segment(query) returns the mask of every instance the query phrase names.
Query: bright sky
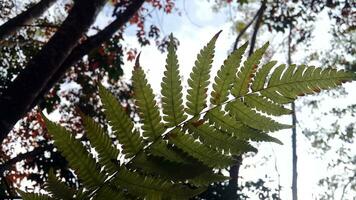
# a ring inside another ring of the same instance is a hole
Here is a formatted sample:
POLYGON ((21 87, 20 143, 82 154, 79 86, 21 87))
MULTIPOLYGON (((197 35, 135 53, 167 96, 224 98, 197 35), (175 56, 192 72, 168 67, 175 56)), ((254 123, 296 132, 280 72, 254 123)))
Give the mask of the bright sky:
MULTIPOLYGON (((231 24, 226 13, 214 13, 211 8, 212 4, 205 1, 187 1, 184 7, 184 1, 177 1, 177 5, 183 16, 174 15, 164 16, 160 13, 153 13, 160 26, 163 33, 166 34, 173 32, 180 42, 178 49, 178 56, 180 63, 181 74, 186 82, 198 52, 218 30, 224 30, 217 41, 215 59, 213 66, 212 75, 215 75, 216 70, 220 67, 227 54, 231 49, 234 40, 236 36, 231 32, 231 24)), ((277 188, 278 172, 280 176, 280 184, 283 188, 281 194, 281 199, 291 199, 291 171, 292 167, 291 154, 291 130, 276 132, 272 134, 279 138, 285 145, 269 144, 261 144, 259 152, 257 156, 244 160, 244 166, 254 166, 242 170, 241 175, 246 180, 256 180, 261 177, 262 179, 267 174, 274 182, 269 184, 275 188, 277 188)), ((297 140, 298 140, 298 190, 300 199, 317 199, 316 195, 320 190, 317 185, 318 180, 326 176, 328 172, 326 160, 317 159, 311 152, 310 142, 299 132, 297 140)), ((165 62, 165 54, 161 54, 156 48, 152 46, 140 48, 137 41, 136 36, 129 31, 125 36, 125 42, 130 46, 137 47, 141 54, 141 65, 147 73, 148 79, 157 94, 159 94, 160 88, 160 83, 163 73, 165 62)), ((326 15, 320 17, 320 22, 316 28, 318 35, 312 42, 310 49, 328 49, 330 43, 324 42, 329 39, 326 15)), ((355 95, 351 95, 346 98, 341 100, 332 99, 327 101, 323 108, 330 108, 336 101, 349 102, 355 99, 355 95)), ((310 116, 298 113, 297 116, 302 125, 311 125, 318 122, 307 121, 310 116)), ((133 63, 126 62, 124 69, 126 79, 130 79, 133 63)), ((264 37, 275 45, 281 42, 279 37, 271 35, 264 37)), ((305 55, 304 50, 293 57, 294 62, 301 65, 298 61, 303 59, 305 55)), ((276 54, 273 58, 281 62, 285 62, 285 52, 276 54)), ((287 123, 291 123, 290 118, 281 119, 287 123)), ((319 123, 330 123, 324 120, 319 123)), ((297 106, 301 106, 300 102, 297 106)))

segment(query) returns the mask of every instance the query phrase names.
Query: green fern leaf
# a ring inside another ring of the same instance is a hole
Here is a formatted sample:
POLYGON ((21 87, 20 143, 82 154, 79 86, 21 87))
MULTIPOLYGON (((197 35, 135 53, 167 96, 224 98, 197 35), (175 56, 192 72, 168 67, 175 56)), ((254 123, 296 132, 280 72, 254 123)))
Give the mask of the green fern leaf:
POLYGON ((74 193, 74 189, 71 188, 64 183, 58 180, 55 175, 52 169, 49 172, 47 182, 45 186, 46 189, 53 197, 58 199, 69 200, 73 199, 74 193))
POLYGON ((69 163, 69 166, 74 169, 79 178, 83 183, 85 187, 91 188, 103 183, 105 179, 105 175, 100 172, 96 165, 96 161, 79 140, 75 139, 73 135, 66 130, 65 128, 58 125, 50 121, 44 117, 48 131, 52 135, 54 142, 55 146, 61 151, 61 153, 66 159, 69 163))
POLYGON ((111 185, 107 184, 105 185, 99 189, 94 198, 94 200, 123 200, 127 199, 119 188, 114 185, 111 185))
POLYGON ((192 197, 202 192, 201 190, 194 190, 182 185, 174 184, 164 180, 147 176, 143 176, 135 172, 130 171, 122 167, 119 171, 118 175, 115 178, 113 182, 126 189, 132 194, 143 196, 150 198, 151 197, 155 197, 155 199, 171 198, 186 199, 192 197))
POLYGON ((238 100, 228 103, 226 107, 229 112, 239 120, 240 120, 247 125, 253 128, 264 131, 268 132, 269 131, 273 132, 282 129, 291 128, 291 126, 289 125, 282 124, 275 121, 270 118, 257 113, 249 107, 247 106, 242 102, 238 100))
POLYGON ((134 158, 130 167, 142 171, 146 174, 159 176, 160 178, 171 181, 186 181, 187 179, 191 179, 196 177, 203 173, 207 172, 211 169, 192 158, 189 158, 190 162, 186 164, 184 163, 171 162, 164 159, 160 157, 144 155, 145 154, 140 154, 134 158))
POLYGON ((179 130, 175 129, 169 136, 169 142, 170 142, 175 145, 182 150, 211 168, 221 168, 219 169, 225 168, 229 166, 234 163, 234 159, 228 156, 224 155, 219 152, 204 145, 194 140, 195 139, 191 136, 183 133, 179 130))
POLYGON ((263 112, 270 115, 277 116, 285 115, 293 113, 292 112, 292 110, 285 108, 282 105, 275 103, 268 99, 262 96, 258 95, 254 93, 255 94, 250 94, 245 96, 244 101, 249 107, 254 108, 259 111, 263 112))
POLYGON ((192 71, 188 80, 188 85, 189 87, 187 97, 187 107, 186 112, 194 116, 198 115, 207 105, 206 104, 208 86, 209 84, 210 72, 213 60, 214 54, 215 43, 220 33, 220 32, 215 35, 205 47, 199 53, 196 61, 192 71))
POLYGON ((278 104, 287 104, 293 102, 295 99, 281 95, 278 91, 277 93, 277 88, 269 88, 269 89, 261 91, 261 95, 270 99, 274 102, 278 104))
POLYGON ((215 108, 210 110, 205 114, 204 118, 208 120, 210 124, 215 126, 218 129, 224 130, 224 131, 233 133, 244 125, 243 124, 241 121, 238 121, 232 117, 221 110, 221 107, 215 107, 215 108))
POLYGON ((138 55, 134 69, 132 73, 133 86, 134 90, 135 102, 138 107, 140 117, 143 124, 142 128, 143 130, 143 134, 149 141, 153 141, 161 136, 161 135, 165 130, 163 125, 161 122, 161 118, 158 107, 155 100, 154 101, 154 96, 153 91, 151 87, 147 82, 144 71, 140 66, 139 61, 139 57, 138 55))
POLYGON ((166 123, 166 126, 171 127, 179 125, 183 121, 187 119, 187 117, 184 113, 184 109, 182 97, 182 89, 181 82, 178 69, 179 67, 176 53, 173 42, 173 37, 171 34, 170 38, 170 42, 168 48, 168 52, 166 62, 166 71, 164 72, 164 76, 161 85, 162 100, 162 104, 163 112, 165 116, 163 118, 166 123))
POLYGON ((211 171, 209 171, 200 175, 193 179, 190 179, 189 182, 195 186, 199 187, 204 186, 208 186, 213 183, 219 182, 223 182, 230 179, 230 177, 225 176, 219 173, 215 173, 211 171))
POLYGON ((256 50, 244 63, 237 75, 237 79, 231 91, 232 93, 235 97, 239 97, 248 93, 251 82, 252 79, 257 69, 257 67, 264 53, 269 45, 269 43, 264 44, 261 48, 256 50))
POLYGON ((85 200, 89 199, 90 194, 91 190, 88 190, 83 188, 79 188, 79 189, 76 193, 74 199, 75 200, 85 200))
POLYGON ((279 65, 277 68, 274 69, 274 70, 270 78, 269 77, 268 86, 273 85, 279 82, 281 77, 282 77, 282 74, 286 68, 286 65, 284 64, 279 65))
POLYGON ((319 92, 323 89, 330 89, 342 84, 344 82, 350 81, 354 79, 355 75, 352 73, 341 70, 331 69, 330 68, 326 69, 311 67, 302 66, 298 67, 292 65, 288 67, 282 66, 277 67, 273 72, 269 80, 265 77, 262 78, 268 83, 266 87, 259 90, 263 96, 265 96, 277 103, 283 104, 292 102, 297 96, 301 96, 306 94, 310 94, 319 92))
POLYGON ((282 82, 287 82, 287 81, 292 79, 293 77, 294 79, 293 75, 297 67, 294 63, 293 65, 291 65, 285 70, 281 79, 282 82))
POLYGON ((187 160, 183 158, 180 154, 176 153, 172 148, 169 148, 165 141, 158 141, 151 145, 150 152, 152 155, 160 157, 165 159, 168 161, 180 163, 187 163, 187 160))
POLYGON ((130 158, 136 155, 140 151, 141 151, 144 146, 143 140, 142 139, 137 131, 132 129, 134 127, 133 123, 121 105, 112 94, 103 87, 104 86, 99 85, 99 92, 104 109, 104 113, 109 121, 109 123, 113 128, 114 133, 117 137, 120 144, 122 144, 123 152, 126 158, 130 158))
POLYGON ((273 142, 281 145, 283 144, 280 140, 265 133, 259 130, 252 128, 248 126, 245 125, 237 129, 235 133, 233 133, 233 136, 237 137, 238 139, 245 140, 250 140, 256 142, 273 142))
POLYGON ((254 151, 252 152, 257 152, 257 149, 252 146, 247 142, 242 140, 239 140, 232 136, 215 129, 207 124, 203 124, 197 127, 192 124, 188 124, 187 127, 202 143, 208 145, 214 149, 223 150, 226 152, 230 152, 233 155, 240 155, 244 153, 254 151))
POLYGON ((252 87, 251 85, 252 91, 258 91, 264 88, 265 83, 268 75, 273 67, 276 65, 277 61, 271 61, 263 65, 257 72, 254 81, 252 83, 252 87))
POLYGON ((54 200, 54 198, 52 198, 47 195, 42 194, 28 193, 22 191, 18 191, 18 192, 22 198, 24 200, 54 200))
POLYGON ((282 145, 281 141, 264 133, 261 133, 261 131, 254 129, 244 125, 241 121, 238 121, 229 115, 220 110, 219 107, 217 107, 213 109, 208 111, 205 116, 205 119, 208 119, 209 123, 215 127, 217 129, 233 136, 240 140, 250 140, 258 142, 275 142, 282 145))
POLYGON ((236 76, 237 71, 240 65, 241 59, 247 47, 248 43, 246 43, 236 50, 231 54, 228 57, 224 62, 220 69, 217 73, 217 76, 215 77, 215 81, 213 85, 213 90, 211 93, 211 103, 214 105, 218 105, 228 100, 228 95, 233 83, 234 83, 236 76))
POLYGON ((113 146, 113 142, 109 136, 102 128, 99 124, 89 117, 85 116, 83 116, 83 123, 89 140, 92 146, 98 152, 99 162, 102 166, 105 166, 105 170, 109 173, 113 173, 117 170, 118 164, 119 164, 117 158, 118 160, 119 150, 115 147, 113 146))

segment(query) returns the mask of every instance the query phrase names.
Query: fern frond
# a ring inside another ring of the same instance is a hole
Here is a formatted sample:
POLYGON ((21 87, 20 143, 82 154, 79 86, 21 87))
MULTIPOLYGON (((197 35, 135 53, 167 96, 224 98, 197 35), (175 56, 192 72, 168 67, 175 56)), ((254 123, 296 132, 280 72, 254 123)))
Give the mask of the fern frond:
POLYGON ((273 142, 282 145, 283 143, 278 139, 269 135, 268 134, 256 129, 250 127, 246 125, 245 125, 241 127, 234 133, 233 133, 236 138, 243 140, 250 140, 256 142, 273 142))
POLYGON ((277 61, 270 61, 265 64, 257 71, 254 81, 252 83, 251 87, 253 92, 258 91, 265 87, 264 86, 268 75, 273 67, 277 64, 277 61))
POLYGON ((195 178, 189 180, 189 183, 193 184, 195 186, 199 187, 204 186, 208 186, 213 183, 218 182, 223 182, 230 179, 230 177, 225 176, 219 173, 215 173, 211 171, 209 171, 204 173, 203 173, 195 178))
POLYGON ((154 141, 157 137, 158 139, 165 130, 163 125, 161 122, 161 118, 158 107, 155 100, 154 101, 154 96, 153 91, 151 87, 148 83, 144 72, 139 63, 139 56, 137 56, 136 63, 132 75, 133 84, 135 101, 136 105, 137 105, 140 117, 143 124, 142 128, 143 130, 143 135, 150 141, 154 141))
POLYGON ((142 154, 139 154, 132 162, 131 168, 142 170, 141 171, 146 174, 155 175, 165 180, 176 181, 186 181, 187 179, 191 179, 196 177, 203 173, 207 172, 211 169, 192 158, 189 158, 190 162, 186 164, 182 163, 171 162, 161 158, 161 157, 150 156, 142 154))
POLYGON ((45 120, 48 131, 52 136, 54 141, 55 146, 59 149, 61 153, 66 159, 69 163, 69 166, 74 169, 79 178, 83 183, 85 187, 91 188, 96 186, 99 184, 103 183, 106 178, 104 174, 100 172, 96 165, 96 161, 91 154, 87 151, 83 145, 79 140, 75 139, 73 135, 64 128, 52 122, 45 118, 45 120))
MULTIPOLYGON (((275 121, 272 117, 290 114, 291 110, 284 107, 288 103, 292 102, 299 96, 318 92, 322 89, 329 89, 356 78, 354 73, 329 69, 293 65, 289 66, 281 65, 275 67, 276 61, 268 62, 259 68, 260 61, 268 46, 268 42, 257 50, 241 65, 242 56, 247 48, 247 43, 227 57, 214 79, 210 100, 212 108, 206 110, 208 98, 207 94, 216 41, 219 35, 219 31, 199 53, 188 81, 187 101, 184 107, 182 97, 182 84, 179 76, 178 61, 171 35, 164 75, 161 85, 163 121, 151 87, 147 81, 146 76, 139 64, 139 55, 133 71, 133 83, 135 103, 137 105, 142 126, 142 137, 139 130, 134 128, 134 120, 130 118, 121 104, 103 86, 99 85, 99 94, 103 104, 105 114, 113 133, 122 147, 122 152, 129 160, 120 166, 113 162, 117 160, 119 151, 104 130, 90 118, 84 117, 84 123, 90 143, 98 153, 98 163, 80 141, 63 128, 45 119, 49 131, 53 136, 54 144, 66 158, 83 185, 78 191, 74 191, 65 184, 56 179, 53 173, 49 175, 47 189, 54 198, 83 200, 92 199, 189 199, 203 191, 211 183, 228 180, 220 171, 236 163, 235 156, 250 151, 257 151, 249 141, 283 143, 279 140, 265 133, 292 127, 275 121)), ((29 195, 27 199, 50 199, 50 197, 24 193, 23 196, 29 195)))
POLYGON ((99 94, 104 108, 104 112, 109 122, 113 129, 114 134, 116 135, 120 144, 122 144, 123 152, 126 158, 131 158, 145 146, 142 139, 137 131, 132 129, 134 126, 132 121, 124 110, 122 106, 110 92, 106 90, 103 86, 99 85, 99 94))
POLYGON ((187 107, 186 112, 194 116, 198 115, 206 106, 207 92, 209 83, 210 73, 214 55, 215 43, 220 33, 219 31, 200 52, 197 57, 197 59, 191 73, 190 72, 190 77, 188 80, 188 85, 189 87, 187 97, 187 107))
POLYGON ((247 47, 248 43, 246 41, 246 43, 236 50, 231 54, 228 57, 224 62, 220 69, 217 73, 217 75, 214 80, 215 80, 214 84, 213 85, 213 90, 211 93, 211 103, 214 105, 218 105, 228 100, 229 89, 230 90, 235 80, 237 71, 240 65, 241 59, 247 47))
POLYGON ((150 149, 150 153, 152 153, 152 155, 160 157, 165 159, 168 161, 180 163, 187 163, 187 160, 185 159, 179 154, 173 150, 174 149, 168 147, 168 144, 164 141, 158 141, 151 145, 150 149))
POLYGON ((279 82, 282 76, 282 74, 286 68, 286 65, 284 64, 282 64, 280 65, 274 69, 274 70, 270 78, 269 77, 268 86, 275 84, 279 82))
POLYGON ((217 106, 216 109, 209 110, 204 117, 208 119, 209 123, 219 130, 231 135, 235 137, 240 140, 245 140, 245 141, 249 140, 259 142, 275 142, 282 145, 281 141, 264 133, 261 133, 261 131, 254 129, 244 125, 241 121, 238 121, 232 117, 228 114, 226 114, 221 110, 217 106))
POLYGON ((69 200, 73 199, 74 193, 74 189, 71 188, 64 183, 58 180, 55 175, 52 169, 49 171, 48 178, 48 179, 45 186, 46 189, 53 197, 58 199, 69 200))
POLYGON ((217 107, 215 108, 210 110, 205 114, 204 118, 207 119, 208 119, 209 123, 213 125, 218 129, 225 130, 223 131, 234 133, 240 128, 244 125, 243 124, 241 121, 238 121, 232 117, 221 110, 221 107, 217 107))
POLYGON ((288 128, 292 128, 290 127, 292 126, 279 123, 270 118, 266 116, 264 116, 256 112, 242 102, 238 100, 237 100, 227 104, 226 108, 231 114, 244 123, 249 126, 256 129, 268 132, 271 131, 275 131, 288 128))
POLYGON ((240 69, 237 75, 237 78, 233 87, 231 91, 231 92, 235 97, 239 97, 248 93, 250 86, 252 78, 253 78, 262 57, 264 53, 269 45, 268 41, 267 43, 262 46, 262 47, 258 49, 245 61, 243 65, 240 69))
POLYGON ((182 133, 180 130, 176 129, 169 135, 169 142, 170 142, 175 145, 182 150, 211 168, 221 168, 219 169, 225 168, 229 166, 234 163, 234 159, 228 156, 224 155, 219 152, 204 145, 194 140, 192 136, 182 133))
POLYGON ((262 96, 266 97, 270 99, 274 102, 280 104, 287 104, 293 102, 295 99, 281 95, 278 91, 277 93, 277 88, 269 88, 271 89, 263 90, 260 92, 262 96))
POLYGON ((124 200, 126 199, 123 193, 119 188, 114 185, 107 184, 100 188, 96 194, 93 199, 96 200, 124 200))
POLYGON ((254 151, 252 152, 257 152, 257 149, 252 146, 247 142, 242 140, 238 140, 238 139, 213 128, 207 124, 203 124, 197 127, 192 124, 187 124, 187 128, 201 141, 206 145, 208 145, 214 149, 223 150, 226 152, 230 152, 233 155, 240 155, 244 153, 254 151))
POLYGON ((83 188, 78 188, 80 189, 76 192, 75 197, 74 199, 77 200, 85 200, 89 199, 90 194, 91 190, 87 190, 83 188))
POLYGON ((166 123, 166 126, 171 127, 179 125, 182 121, 186 120, 187 116, 184 112, 184 109, 182 97, 182 89, 181 82, 179 74, 179 67, 175 48, 173 42, 173 37, 171 34, 170 38, 170 42, 168 48, 168 52, 166 62, 166 68, 163 79, 161 85, 162 100, 162 104, 163 112, 165 116, 163 118, 166 123))
POLYGON ((98 153, 99 163, 103 166, 104 166, 106 171, 111 174, 112 173, 113 173, 117 170, 118 164, 118 160, 119 150, 114 146, 112 141, 108 134, 105 132, 99 124, 89 117, 85 116, 83 116, 83 121, 84 127, 86 131, 87 136, 91 144, 95 149, 98 153))
POLYGON ((282 82, 285 82, 293 78, 294 78, 293 75, 297 67, 295 64, 293 64, 288 67, 287 68, 283 73, 283 75, 281 79, 282 82))
POLYGON ((22 191, 18 191, 18 192, 22 198, 24 200, 54 200, 54 198, 52 198, 47 195, 42 194, 28 193, 22 191))
POLYGON ((177 184, 173 184, 167 181, 160 179, 147 176, 143 176, 135 172, 130 171, 122 167, 119 171, 113 182, 126 189, 132 194, 143 196, 150 198, 151 197, 155 197, 155 199, 171 198, 186 199, 192 197, 202 192, 201 190, 197 190, 191 189, 185 186, 177 184))
POLYGON ((292 112, 292 110, 285 108, 281 105, 273 102, 265 97, 259 95, 255 93, 253 93, 245 96, 244 101, 249 107, 254 108, 259 111, 263 112, 270 115, 277 116, 285 115, 293 113, 292 112))
POLYGON ((340 85, 344 82, 350 81, 354 79, 355 75, 353 73, 347 72, 343 70, 339 70, 329 68, 325 69, 319 68, 302 66, 298 67, 293 65, 288 67, 283 67, 281 66, 275 69, 272 74, 270 79, 266 80, 267 84, 266 88, 261 89, 261 94, 279 103, 287 103, 292 102, 297 96, 301 96, 307 94, 319 93, 322 89, 330 89, 340 85), (283 98, 286 100, 283 102, 283 98))

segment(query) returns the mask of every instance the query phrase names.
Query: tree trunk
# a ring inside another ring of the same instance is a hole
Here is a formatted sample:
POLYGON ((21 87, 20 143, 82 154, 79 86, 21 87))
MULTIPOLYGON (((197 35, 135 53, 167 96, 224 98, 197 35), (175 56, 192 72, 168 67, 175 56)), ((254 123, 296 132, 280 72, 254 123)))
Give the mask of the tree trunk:
MULTIPOLYGON (((295 104, 293 101, 291 105, 292 111, 292 123, 293 127, 292 130, 292 138, 291 136, 292 142, 292 200, 296 200, 298 199, 297 194, 297 145, 296 147, 297 139, 297 133, 296 128, 297 120, 296 115, 295 104)), ((292 25, 290 25, 290 28, 288 38, 288 62, 287 60, 289 67, 292 63, 291 55, 292 53, 292 45, 291 47, 292 39, 292 25)))
MULTIPOLYGON (((227 198, 224 199, 229 199, 233 200, 238 199, 238 193, 237 195, 238 186, 239 170, 241 166, 243 160, 241 155, 234 158, 237 160, 235 165, 231 166, 229 171, 230 177, 229 184, 227 190, 227 198)), ((266 0, 263 0, 260 8, 253 19, 246 27, 251 25, 253 21, 257 18, 257 20, 255 24, 253 33, 250 45, 248 56, 251 56, 254 50, 255 45, 258 32, 259 29, 262 22, 264 12, 266 8, 266 0)), ((235 50, 237 47, 238 41, 241 37, 243 35, 239 34, 235 41, 234 46, 235 50)), ((248 29, 247 28, 243 30, 244 32, 248 29)))
POLYGON ((230 175, 229 185, 228 185, 226 194, 227 195, 223 198, 229 200, 234 200, 238 199, 238 193, 237 195, 238 185, 238 179, 240 166, 242 165, 242 155, 235 157, 236 163, 235 165, 231 166, 229 171, 230 175))
POLYGON ((41 1, 27 10, 13 18, 8 21, 2 25, 0 27, 0 45, 2 42, 2 40, 6 40, 5 39, 13 34, 24 25, 26 25, 42 15, 46 10, 54 4, 57 0, 41 0, 41 1))
POLYGON ((89 28, 94 21, 98 13, 107 0, 76 0, 74 6, 66 19, 56 33, 34 58, 30 61, 26 67, 8 87, 0 97, 0 142, 2 142, 17 121, 33 106, 33 102, 47 85, 51 78, 76 46, 83 35, 89 28))

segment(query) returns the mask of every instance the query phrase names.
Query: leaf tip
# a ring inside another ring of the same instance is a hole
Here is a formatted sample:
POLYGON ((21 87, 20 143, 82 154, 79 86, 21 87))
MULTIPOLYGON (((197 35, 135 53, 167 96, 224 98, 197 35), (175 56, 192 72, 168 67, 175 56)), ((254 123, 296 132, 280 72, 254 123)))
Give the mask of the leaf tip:
POLYGON ((174 37, 172 31, 169 35, 170 42, 171 41, 173 41, 174 37))
POLYGON ((213 38, 216 39, 218 38, 222 31, 221 29, 219 32, 215 34, 213 38))
POLYGON ((141 52, 137 55, 136 59, 134 69, 136 69, 140 68, 140 61, 139 63, 141 52))

